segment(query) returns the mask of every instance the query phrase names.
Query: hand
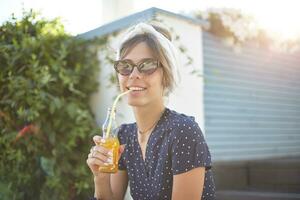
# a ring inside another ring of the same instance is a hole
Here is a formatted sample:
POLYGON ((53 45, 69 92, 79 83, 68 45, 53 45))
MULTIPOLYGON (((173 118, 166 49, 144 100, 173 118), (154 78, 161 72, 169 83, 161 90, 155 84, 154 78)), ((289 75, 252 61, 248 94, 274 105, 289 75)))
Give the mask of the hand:
MULTIPOLYGON (((110 160, 112 155, 112 152, 107 149, 104 147, 97 145, 98 144, 100 143, 102 138, 101 137, 96 135, 96 136, 93 137, 93 140, 95 144, 95 146, 92 147, 89 154, 88 155, 87 164, 91 170, 94 176, 96 177, 100 175, 104 175, 106 173, 102 173, 99 171, 99 167, 105 165, 105 163, 109 163, 110 160)), ((119 149, 119 159, 121 154, 124 150, 125 145, 121 145, 119 149)))

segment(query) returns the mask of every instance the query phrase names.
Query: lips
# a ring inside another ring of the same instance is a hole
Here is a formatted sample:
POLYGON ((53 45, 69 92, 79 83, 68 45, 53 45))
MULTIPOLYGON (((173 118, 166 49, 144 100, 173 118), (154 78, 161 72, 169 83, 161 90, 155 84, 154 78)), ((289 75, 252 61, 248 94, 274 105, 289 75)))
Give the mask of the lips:
POLYGON ((143 91, 147 89, 144 87, 134 86, 130 86, 126 88, 129 90, 134 91, 143 91))

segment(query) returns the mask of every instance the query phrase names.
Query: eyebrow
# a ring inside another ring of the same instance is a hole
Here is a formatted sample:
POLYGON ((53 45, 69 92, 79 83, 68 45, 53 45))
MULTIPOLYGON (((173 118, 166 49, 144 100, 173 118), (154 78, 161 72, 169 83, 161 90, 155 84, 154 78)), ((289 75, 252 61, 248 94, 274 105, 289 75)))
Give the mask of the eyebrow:
POLYGON ((151 57, 147 58, 149 57, 141 59, 137 62, 132 61, 134 60, 128 59, 120 59, 123 61, 128 60, 133 63, 136 64, 138 64, 145 60, 149 59, 157 61, 157 59, 153 58, 149 58, 151 57))

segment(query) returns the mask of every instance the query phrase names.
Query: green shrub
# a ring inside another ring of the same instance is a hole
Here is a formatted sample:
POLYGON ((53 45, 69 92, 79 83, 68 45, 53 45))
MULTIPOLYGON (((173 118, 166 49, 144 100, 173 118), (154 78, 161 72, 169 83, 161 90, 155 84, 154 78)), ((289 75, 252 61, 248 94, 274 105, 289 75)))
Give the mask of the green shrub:
POLYGON ((33 11, 25 12, 21 20, 13 18, 3 24, 0 28, 0 122, 0 199, 84 199, 93 194, 92 188, 93 184, 90 172, 86 164, 86 157, 91 144, 91 137, 96 128, 95 121, 89 106, 89 95, 97 90, 97 77, 99 65, 97 58, 97 47, 106 42, 105 38, 101 40, 86 41, 71 36, 65 33, 63 26, 58 20, 46 20, 37 16, 33 11))

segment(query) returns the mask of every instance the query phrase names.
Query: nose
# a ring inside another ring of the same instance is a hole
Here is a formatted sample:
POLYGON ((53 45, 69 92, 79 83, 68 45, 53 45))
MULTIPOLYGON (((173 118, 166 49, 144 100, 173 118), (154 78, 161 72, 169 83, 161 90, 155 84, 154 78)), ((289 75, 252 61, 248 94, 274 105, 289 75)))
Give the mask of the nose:
POLYGON ((129 78, 133 79, 136 78, 140 79, 141 78, 141 74, 138 70, 137 67, 134 67, 132 73, 131 73, 129 78))

